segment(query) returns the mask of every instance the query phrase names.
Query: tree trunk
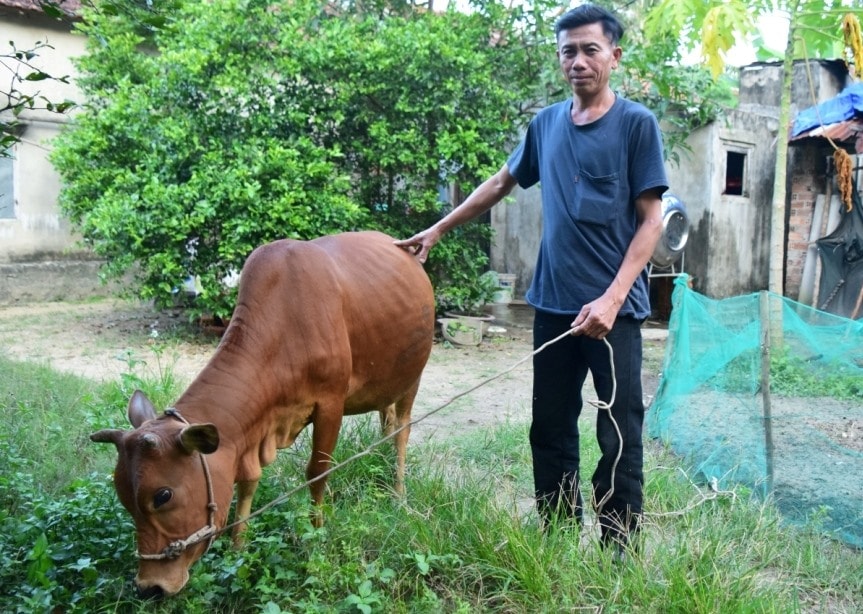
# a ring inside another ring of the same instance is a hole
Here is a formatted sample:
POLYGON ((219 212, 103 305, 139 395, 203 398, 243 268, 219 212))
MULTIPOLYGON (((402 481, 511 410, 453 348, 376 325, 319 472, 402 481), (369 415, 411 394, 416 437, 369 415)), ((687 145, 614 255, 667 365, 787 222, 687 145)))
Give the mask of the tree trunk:
POLYGON ((790 0, 789 5, 790 24, 783 66, 783 80, 781 92, 772 203, 771 210, 771 223, 768 289, 775 294, 783 295, 786 233, 787 165, 791 99, 791 88, 793 80, 793 68, 794 46, 799 0, 790 0))

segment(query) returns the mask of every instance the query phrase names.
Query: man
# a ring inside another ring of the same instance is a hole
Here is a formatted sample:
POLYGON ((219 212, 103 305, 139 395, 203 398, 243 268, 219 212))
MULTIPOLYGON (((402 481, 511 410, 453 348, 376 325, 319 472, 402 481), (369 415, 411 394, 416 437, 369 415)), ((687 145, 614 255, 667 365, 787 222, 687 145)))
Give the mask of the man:
POLYGON ((601 7, 586 4, 566 12, 555 25, 558 63, 571 88, 572 98, 541 110, 531 122, 524 139, 496 174, 480 185, 461 205, 428 229, 396 244, 411 249, 422 263, 445 232, 487 211, 518 185, 524 188, 541 183, 543 231, 534 277, 525 299, 535 308, 534 339, 535 349, 571 330, 570 334, 534 356, 533 413, 530 432, 537 506, 546 527, 563 520, 582 521, 583 503, 579 488, 579 417, 582 407, 582 387, 589 370, 600 401, 613 402, 610 410, 598 409, 597 436, 602 455, 592 478, 592 500, 597 512, 604 545, 615 544, 620 553, 638 527, 643 498, 643 462, 642 429, 644 413, 641 383, 642 346, 640 325, 650 313, 646 266, 662 233, 661 196, 667 188, 661 137, 655 117, 645 107, 617 96, 608 84, 611 72, 619 67, 623 29, 617 18, 601 7))

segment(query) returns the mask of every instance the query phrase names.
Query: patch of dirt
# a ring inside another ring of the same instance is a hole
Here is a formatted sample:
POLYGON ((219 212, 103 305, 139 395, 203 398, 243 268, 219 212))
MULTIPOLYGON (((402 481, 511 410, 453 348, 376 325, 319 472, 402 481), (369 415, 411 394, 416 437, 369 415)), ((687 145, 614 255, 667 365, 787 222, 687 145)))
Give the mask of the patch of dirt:
POLYGON ((100 381, 111 381, 126 372, 144 376, 157 376, 160 369, 174 369, 176 378, 189 383, 208 361, 218 343, 215 337, 202 336, 195 338, 187 319, 180 310, 160 311, 147 304, 108 299, 90 303, 42 303, 0 308, 0 350, 10 358, 49 365, 57 370, 100 381))
POLYGON ((841 415, 841 410, 839 415, 834 421, 807 419, 806 423, 810 426, 817 429, 829 438, 835 444, 855 451, 856 452, 863 454, 863 415, 856 419, 841 415))
MULTIPOLYGON (((180 310, 158 311, 148 304, 116 300, 102 300, 91 303, 44 303, 0 308, 0 351, 12 359, 46 364, 58 370, 101 381, 111 381, 126 373, 152 378, 169 369, 184 386, 192 381, 214 353, 218 340, 215 335, 199 334, 180 310)), ((532 329, 533 310, 525 304, 493 305, 494 327, 502 331, 487 335, 479 346, 454 346, 438 337, 423 376, 421 388, 413 413, 412 441, 461 433, 502 423, 530 420, 532 329)), ((644 392, 646 405, 650 403, 658 383, 666 332, 661 326, 648 326, 644 328, 645 348, 644 392)), ((591 392, 585 391, 585 399, 596 398, 591 392)))

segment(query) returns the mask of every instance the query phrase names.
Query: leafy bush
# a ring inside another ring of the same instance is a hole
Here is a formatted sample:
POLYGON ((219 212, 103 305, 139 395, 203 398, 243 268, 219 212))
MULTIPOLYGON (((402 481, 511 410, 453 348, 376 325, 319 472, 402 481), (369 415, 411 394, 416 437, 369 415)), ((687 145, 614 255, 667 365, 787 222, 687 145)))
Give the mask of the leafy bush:
POLYGON ((499 281, 496 271, 487 271, 479 275, 475 283, 470 283, 470 279, 465 279, 463 283, 455 283, 440 290, 437 296, 438 306, 443 309, 470 315, 482 315, 482 306, 491 302, 495 294, 499 289, 499 281))
POLYGON ((14 498, 16 504, 15 513, 9 513, 5 507, 0 507, 0 528, 5 536, 0 545, 0 602, 1 611, 24 613, 79 609, 83 603, 100 603, 106 594, 123 595, 123 585, 132 574, 136 563, 133 541, 128 538, 133 529, 129 515, 118 503, 109 476, 92 474, 89 478, 73 481, 63 496, 49 495, 35 487, 31 472, 17 471, 0 477, 0 500, 14 498), (112 568, 116 573, 104 574, 104 568, 112 568))
MULTIPOLYGON (((517 45, 488 45, 492 32, 512 25, 490 16, 409 12, 409 16, 360 14, 331 16, 320 2, 306 0, 272 9, 271 3, 233 1, 216 3, 178 2, 161 26, 147 30, 124 12, 90 9, 80 27, 88 37, 88 54, 79 60, 80 83, 89 101, 70 131, 60 137, 52 158, 64 181, 60 205, 94 251, 106 259, 105 277, 130 277, 134 294, 169 305, 187 278, 197 277, 201 289, 194 311, 229 315, 236 293, 228 282, 255 246, 281 237, 307 239, 340 231, 374 228, 405 238, 436 221, 451 203, 439 195, 450 186, 465 191, 500 166, 518 123, 526 119, 517 106, 529 93, 509 86, 505 75, 520 66, 517 45)), ((445 240, 452 248, 434 253, 428 269, 437 287, 470 286, 486 268, 488 230, 476 223, 445 240)))

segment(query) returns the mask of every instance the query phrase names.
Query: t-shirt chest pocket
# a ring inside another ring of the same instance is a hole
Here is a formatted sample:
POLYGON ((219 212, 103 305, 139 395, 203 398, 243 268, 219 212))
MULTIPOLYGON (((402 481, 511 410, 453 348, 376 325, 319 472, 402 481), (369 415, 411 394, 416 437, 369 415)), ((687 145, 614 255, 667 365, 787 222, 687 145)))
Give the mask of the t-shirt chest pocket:
POLYGON ((579 173, 575 178, 575 189, 574 216, 577 221, 594 224, 606 225, 609 221, 619 210, 618 194, 619 186, 619 172, 605 175, 593 175, 583 169, 579 173))

